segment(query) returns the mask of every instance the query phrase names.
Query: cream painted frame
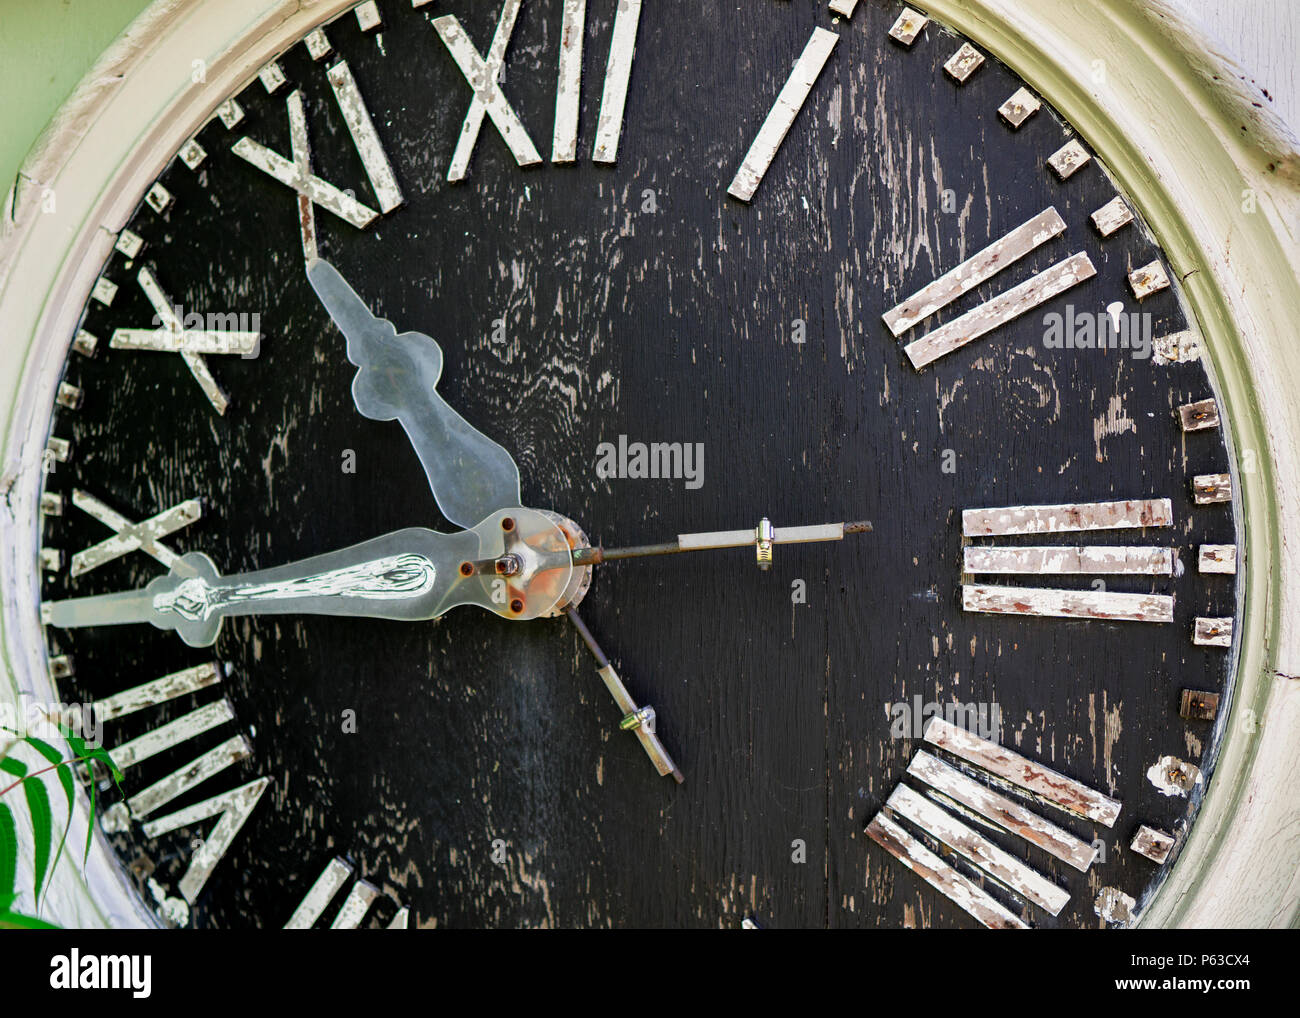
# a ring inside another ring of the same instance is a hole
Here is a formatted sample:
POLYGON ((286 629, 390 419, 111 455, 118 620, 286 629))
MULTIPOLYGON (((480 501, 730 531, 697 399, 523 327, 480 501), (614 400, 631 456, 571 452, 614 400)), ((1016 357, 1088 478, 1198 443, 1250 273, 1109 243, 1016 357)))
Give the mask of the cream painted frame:
MULTIPOLYGON (((1143 924, 1192 926, 1292 926, 1300 915, 1300 723, 1300 499, 1278 493, 1300 491, 1300 349, 1287 332, 1300 318, 1300 158, 1294 138, 1255 103, 1244 75, 1159 0, 918 0, 913 5, 952 26, 1004 61, 1053 104, 1091 145, 1155 231, 1182 282, 1215 375, 1235 447, 1255 451, 1256 472, 1238 473, 1237 496, 1245 536, 1244 608, 1237 641, 1237 688, 1215 775, 1198 820, 1172 871, 1142 914, 1143 924), (1241 213, 1241 193, 1255 192, 1258 212, 1241 213), (1261 721, 1256 728, 1241 722, 1246 710, 1261 721)), ((0 594, 2 606, 0 701, 26 694, 51 700, 36 604, 39 497, 46 419, 69 338, 116 235, 150 183, 223 98, 253 78, 264 63, 316 26, 349 9, 353 0, 157 0, 99 61, 38 143, 5 207, 0 232, 0 417, 0 594), (191 82, 194 60, 205 61, 206 83, 191 82), (56 212, 42 211, 47 188, 56 196, 56 212)), ((156 925, 98 835, 87 870, 63 863, 47 900, 50 917, 67 926, 156 925)), ((83 803, 71 841, 86 831, 83 803)))

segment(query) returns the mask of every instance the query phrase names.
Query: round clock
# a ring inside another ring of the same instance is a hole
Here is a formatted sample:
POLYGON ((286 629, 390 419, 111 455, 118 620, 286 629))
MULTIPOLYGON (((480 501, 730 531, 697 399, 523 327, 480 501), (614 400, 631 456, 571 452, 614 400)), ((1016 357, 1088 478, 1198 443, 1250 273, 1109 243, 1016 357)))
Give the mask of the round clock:
POLYGON ((709 9, 636 0, 193 3, 146 14, 64 113, 12 196, 0 290, 5 316, 4 631, 13 705, 43 705, 110 754, 122 777, 86 767, 74 821, 93 824, 93 853, 57 868, 46 909, 64 925, 268 926, 1019 927, 1284 923, 1295 910, 1293 850, 1269 839, 1295 813, 1275 787, 1296 769, 1295 635, 1284 620, 1295 593, 1296 358, 1284 339, 1300 301, 1294 270, 1295 157, 1269 118, 1160 6, 936 0, 922 9, 887 0, 709 9))

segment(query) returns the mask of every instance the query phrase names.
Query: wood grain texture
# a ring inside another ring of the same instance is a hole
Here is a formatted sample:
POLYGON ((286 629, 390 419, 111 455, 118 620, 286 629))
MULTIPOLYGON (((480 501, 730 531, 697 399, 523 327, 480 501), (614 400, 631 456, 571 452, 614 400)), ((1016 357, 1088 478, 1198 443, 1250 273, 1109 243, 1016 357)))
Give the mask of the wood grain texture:
MULTIPOLYGON (((1071 133, 1047 107, 1014 133, 995 113, 1020 82, 992 58, 959 89, 940 69, 960 43, 933 22, 908 50, 886 38, 898 6, 862 2, 749 208, 725 197, 729 180, 798 53, 826 11, 773 5, 773 18, 673 3, 643 13, 618 163, 522 169, 486 126, 463 185, 446 185, 446 168, 472 94, 421 11, 383 3, 382 43, 346 18, 327 31, 362 92, 408 203, 361 234, 318 207, 319 245, 380 314, 445 345, 444 390, 468 419, 511 449, 522 468, 525 504, 558 508, 607 545, 662 540, 683 532, 871 518, 876 532, 827 546, 781 547, 767 576, 741 551, 601 567, 583 610, 638 702, 656 706, 660 735, 689 779, 679 790, 653 773, 572 632, 557 623, 513 624, 465 610, 423 627, 347 620, 240 619, 218 644, 238 722, 255 754, 230 772, 273 782, 195 909, 200 926, 283 925, 327 861, 340 853, 386 892, 371 914, 382 925, 404 901, 423 926, 735 926, 748 914, 775 926, 970 925, 966 913, 868 846, 863 828, 905 771, 917 739, 891 736, 887 705, 902 699, 998 703, 1003 743, 1117 797, 1166 830, 1186 821, 1196 802, 1160 796, 1142 777, 1158 751, 1200 760, 1178 713, 1178 686, 1225 690, 1225 655, 1190 643, 1191 616, 1232 614, 1231 578, 1175 577, 1180 626, 1150 627, 977 616, 960 611, 961 508, 1169 494, 1179 546, 1236 540, 1231 512, 1194 513, 1187 478, 1229 468, 1220 434, 1182 435, 1173 409, 1213 391, 1199 362, 1161 365, 1108 352, 1047 350, 1034 314, 918 376, 879 319, 886 308, 1052 204, 1098 270, 1067 299, 1097 309, 1124 296, 1127 271, 1160 255, 1142 224, 1102 241, 1086 218, 1115 193, 1096 165, 1061 183, 1042 164, 1071 133), (706 443, 706 484, 597 477, 595 446, 620 436, 706 443), (1178 678, 1152 690, 1157 669, 1178 678)), ((132 225, 161 284, 183 305, 263 314, 260 357, 212 364, 231 408, 215 416, 178 358, 122 350, 70 356, 66 374, 87 393, 82 409, 56 414, 53 430, 75 444, 50 489, 85 488, 139 520, 202 491, 204 519, 171 538, 178 551, 205 549, 229 572, 291 560, 409 525, 440 525, 419 464, 397 427, 359 418, 348 393, 353 371, 304 277, 294 195, 229 151, 241 133, 288 153, 286 101, 253 82, 237 132, 213 122, 198 137, 209 155, 197 172, 176 161, 162 177, 177 200, 161 215, 143 208, 132 225), (356 452, 357 474, 340 470, 344 449, 356 452)), ((207 659, 146 627, 50 635, 78 660, 74 691, 104 697, 207 659)), ((535 138, 552 125, 560 4, 534 3, 523 9, 502 86, 535 138)), ((322 69, 297 47, 280 64, 306 103, 316 173, 375 203, 322 69)), ((116 841, 132 872, 175 883, 195 831, 148 840, 136 829, 116 841)), ((94 593, 147 583, 159 569, 134 553, 81 578, 51 577, 46 597, 94 593)), ((83 325, 102 338, 152 315, 119 252, 106 271, 124 286, 112 308, 90 306, 83 325)), ((591 3, 580 149, 590 140, 614 5, 591 3)), ((1096 925, 1086 879, 1040 852, 1029 863, 1076 894, 1051 925, 1096 925)), ((103 526, 72 509, 47 523, 48 542, 76 551, 104 537, 103 526)), ((1151 867, 1111 851, 1094 878, 1140 896, 1151 867)), ((199 704, 183 701, 116 721, 109 741, 126 740, 199 704)), ((449 4, 480 51, 493 31, 495 4, 449 4)), ((1144 303, 1162 335, 1187 325, 1172 291, 1144 303)), ((1068 252, 1056 241, 1014 270, 1037 273, 1068 252)), ((936 316, 940 322, 993 295, 985 285, 936 316)), ((232 735, 229 725, 176 754, 187 759, 232 735)), ((1149 580, 1124 580, 1124 592, 1150 593, 1149 580)))

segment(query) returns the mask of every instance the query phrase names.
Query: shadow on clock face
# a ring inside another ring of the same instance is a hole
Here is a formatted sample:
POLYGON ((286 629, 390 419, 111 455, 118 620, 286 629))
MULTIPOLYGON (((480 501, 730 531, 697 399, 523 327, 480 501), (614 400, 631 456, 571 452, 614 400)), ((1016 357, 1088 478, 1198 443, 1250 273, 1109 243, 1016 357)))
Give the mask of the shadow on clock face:
MULTIPOLYGON (((1234 578, 1197 572, 1196 546, 1236 540, 1231 507, 1193 505, 1189 478, 1230 469, 1221 433, 1183 435, 1174 409, 1213 394, 1203 364, 1047 344, 1048 314, 1096 320, 1117 300, 1157 338, 1188 328, 1175 286, 1138 304, 1125 277, 1162 254, 1140 222, 1102 239, 1088 220, 1117 190, 1096 162, 1062 182, 1043 165, 1073 134, 1047 106, 1015 131, 995 111, 1022 83, 992 57, 961 86, 942 70, 962 41, 932 22, 909 49, 888 38, 898 5, 862 2, 852 19, 831 23, 822 5, 752 15, 669 2, 643 12, 616 166, 589 159, 615 4, 590 3, 579 161, 520 169, 489 118, 463 183, 445 181, 472 92, 423 10, 385 3, 381 31, 363 32, 350 14, 325 30, 335 52, 318 62, 300 45, 278 59, 288 83, 271 93, 257 80, 236 97, 244 117, 233 129, 214 119, 196 138, 208 155, 196 170, 175 159, 159 178, 175 199, 162 215, 143 204, 129 226, 147 245, 132 262, 116 252, 104 272, 120 289, 112 306, 89 303, 83 327, 103 340, 94 359, 71 353, 66 377, 86 392, 81 409, 55 413, 53 433, 71 438, 75 455, 49 478, 49 491, 86 490, 135 521, 200 496, 203 519, 167 538, 175 551, 204 550, 228 573, 288 562, 414 525, 446 529, 402 429, 357 414, 342 339, 307 285, 294 192, 231 152, 241 136, 290 154, 286 95, 301 90, 315 175, 377 203, 324 71, 346 58, 406 201, 362 232, 316 207, 320 249, 378 315, 438 339, 445 355, 440 394, 518 460, 524 504, 569 515, 606 547, 669 540, 679 533, 871 519, 874 532, 838 543, 777 547, 774 569, 760 573, 747 549, 601 565, 581 610, 687 777, 681 788, 655 774, 565 620, 513 623, 467 608, 428 624, 284 617, 234 619, 206 652, 146 626, 49 632, 52 650, 76 661, 64 698, 93 700, 206 660, 225 663, 224 682, 106 725, 110 748, 224 696, 237 720, 171 747, 126 774, 131 794, 241 731, 253 752, 171 805, 178 807, 263 775, 272 784, 193 905, 198 926, 282 925, 334 855, 385 892, 372 916, 385 923, 402 903, 422 925, 735 926, 747 915, 768 926, 972 926, 970 918, 863 835, 917 751, 925 704, 983 707, 998 741, 1123 802, 1113 830, 1048 811, 1051 820, 1104 851, 1087 876, 991 826, 979 829, 1072 893, 1059 917, 1003 897, 1033 925, 1097 925, 1092 899, 1103 885, 1140 898, 1159 870, 1127 848, 1139 822, 1178 833, 1192 820, 1188 799, 1160 794, 1145 771, 1167 754, 1209 770, 1214 731, 1178 716, 1183 688, 1228 692, 1228 654, 1190 642, 1192 617, 1234 614, 1234 578), (1174 595, 1173 624, 996 616, 962 611, 962 509, 1169 497, 1172 529, 1070 534, 1070 545, 1153 544, 1177 549, 1177 576, 1029 577, 1042 587, 1174 595), (231 406, 218 416, 178 356, 108 349, 114 329, 147 326, 154 312, 136 277, 144 265, 183 309, 260 315, 260 355, 207 359, 231 406), (1097 275, 918 372, 903 345, 1080 250, 1097 275), (899 339, 880 320, 887 309, 1050 206, 1067 229, 899 339), (839 42, 751 203, 728 198, 727 184, 816 26, 838 32, 839 42), (680 443, 678 476, 637 477, 636 444, 680 443)), ((519 13, 501 87, 540 150, 550 151, 561 4, 537 2, 519 13)), ((137 823, 113 845, 135 874, 174 887, 203 827, 148 838, 137 823)), ((82 576, 50 575, 46 600, 143 586, 163 568, 138 550, 82 576)), ((104 524, 70 506, 46 522, 46 544, 74 552, 108 537, 104 524)), ((452 3, 434 13, 457 15, 478 52, 487 52, 499 5, 452 3)))

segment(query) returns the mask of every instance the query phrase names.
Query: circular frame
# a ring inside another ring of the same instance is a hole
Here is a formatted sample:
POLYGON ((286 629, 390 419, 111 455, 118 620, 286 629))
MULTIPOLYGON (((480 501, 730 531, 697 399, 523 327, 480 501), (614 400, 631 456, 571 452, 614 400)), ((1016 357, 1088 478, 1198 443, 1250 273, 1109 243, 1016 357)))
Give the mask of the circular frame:
MULTIPOLYGON (((1300 779, 1300 500, 1279 497, 1300 488, 1300 350, 1280 324, 1300 320, 1300 150, 1285 128, 1261 107, 1246 75, 1161 0, 928 0, 914 4, 997 56, 1047 99, 1087 141, 1156 233, 1183 287, 1221 398, 1236 457, 1249 451, 1254 471, 1238 470, 1235 497, 1244 537, 1235 691, 1215 771, 1201 811, 1168 877, 1141 910, 1142 924, 1163 926, 1288 926, 1300 919, 1300 842, 1282 836, 1300 816, 1292 790, 1300 779), (1256 211, 1243 212, 1247 192, 1256 211)), ((41 461, 47 437, 46 416, 81 309, 119 232, 146 190, 180 146, 268 61, 314 28, 354 6, 355 0, 156 0, 93 68, 38 142, 6 203, 0 239, 0 475, 0 703, 54 700, 38 615, 41 461)), ((158 925, 98 833, 87 865, 60 866, 47 895, 48 916, 67 927, 158 925)), ((79 800, 70 839, 85 838, 88 808, 79 800)))

